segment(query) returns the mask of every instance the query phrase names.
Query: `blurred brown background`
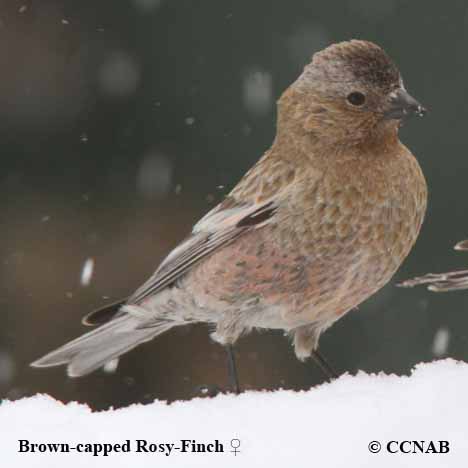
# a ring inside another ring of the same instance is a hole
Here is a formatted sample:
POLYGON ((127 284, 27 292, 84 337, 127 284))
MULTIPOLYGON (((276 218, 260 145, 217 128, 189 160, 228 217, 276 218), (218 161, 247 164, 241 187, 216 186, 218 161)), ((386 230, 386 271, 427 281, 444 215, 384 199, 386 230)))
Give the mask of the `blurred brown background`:
MULTIPOLYGON (((194 221, 210 209, 269 146, 274 135, 275 99, 295 79, 313 52, 335 41, 356 37, 372 40, 382 45, 399 64, 408 89, 431 110, 426 119, 411 121, 402 131, 402 139, 418 156, 431 189, 430 207, 420 240, 395 280, 422 273, 464 266, 468 259, 450 250, 453 244, 468 235, 466 179, 468 172, 466 129, 468 118, 468 5, 463 0, 453 2, 386 0, 313 1, 155 0, 57 0, 23 1, 7 0, 0 3, 0 189, 1 261, 0 396, 12 399, 43 391, 65 401, 77 400, 98 408, 162 399, 189 398, 197 384, 227 384, 224 350, 210 341, 205 326, 176 329, 125 356, 114 374, 100 371, 80 380, 68 380, 63 369, 31 370, 27 363, 84 331, 79 318, 89 310, 129 294, 151 274, 163 256, 185 236, 194 221)), ((415 363, 446 355, 461 359, 468 358, 468 293, 434 295, 422 289, 402 290, 391 285, 340 321, 322 337, 322 351, 339 371, 408 372, 415 363)), ((290 344, 280 333, 268 332, 242 339, 237 349, 241 383, 246 388, 307 388, 324 380, 314 365, 297 363, 290 344)))

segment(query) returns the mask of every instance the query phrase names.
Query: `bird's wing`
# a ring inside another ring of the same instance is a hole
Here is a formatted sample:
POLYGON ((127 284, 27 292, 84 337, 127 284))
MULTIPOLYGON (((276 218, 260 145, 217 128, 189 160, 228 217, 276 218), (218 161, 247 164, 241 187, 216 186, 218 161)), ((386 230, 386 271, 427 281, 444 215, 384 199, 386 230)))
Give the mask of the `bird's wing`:
POLYGON ((108 304, 92 311, 86 315, 82 319, 82 324, 88 326, 93 326, 100 325, 109 321, 117 317, 122 306, 127 302, 127 298, 123 298, 118 301, 108 304))
POLYGON ((210 254, 231 242, 247 231, 263 226, 269 222, 276 210, 276 205, 271 201, 263 203, 241 204, 236 203, 233 199, 227 198, 224 202, 217 206, 198 222, 194 227, 191 235, 178 246, 167 256, 153 275, 128 299, 127 303, 136 304, 170 285, 192 267, 210 254))

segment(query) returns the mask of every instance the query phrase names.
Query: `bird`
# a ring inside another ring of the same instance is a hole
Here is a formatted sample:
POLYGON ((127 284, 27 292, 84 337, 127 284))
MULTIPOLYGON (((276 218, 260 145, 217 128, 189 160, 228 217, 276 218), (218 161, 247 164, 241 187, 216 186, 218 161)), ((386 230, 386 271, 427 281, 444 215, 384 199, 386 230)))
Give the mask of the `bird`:
POLYGON ((77 377, 88 374, 136 347, 175 327, 204 322, 212 327, 211 338, 227 349, 231 387, 238 394, 239 386, 233 348, 240 337, 253 330, 282 330, 290 337, 297 357, 301 362, 312 356, 327 373, 335 375, 318 351, 319 336, 335 322, 386 285, 409 253, 418 236, 426 212, 427 188, 423 173, 415 157, 399 140, 399 127, 412 115, 423 116, 427 111, 406 89, 397 66, 382 48, 372 42, 354 39, 333 44, 315 53, 298 78, 286 89, 277 102, 276 136, 271 146, 221 202, 197 222, 189 236, 171 251, 148 280, 128 298, 88 314, 83 320, 84 324, 97 327, 32 363, 33 367, 66 365, 68 376, 77 377))
MULTIPOLYGON (((413 287, 419 285, 427 285, 427 289, 433 292, 444 292, 468 289, 468 270, 457 270, 444 273, 429 273, 425 275, 406 280, 397 285, 401 287, 413 287)), ((455 245, 453 249, 460 251, 468 251, 468 240, 462 240, 455 245)))

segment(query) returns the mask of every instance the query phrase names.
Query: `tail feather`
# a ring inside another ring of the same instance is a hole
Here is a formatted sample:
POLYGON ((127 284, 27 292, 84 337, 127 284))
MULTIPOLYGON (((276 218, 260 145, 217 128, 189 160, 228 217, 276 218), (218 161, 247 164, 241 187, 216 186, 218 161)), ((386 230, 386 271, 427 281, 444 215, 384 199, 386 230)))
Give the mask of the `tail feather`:
POLYGON ((32 363, 32 367, 47 367, 67 364, 67 372, 70 377, 77 377, 85 375, 99 368, 109 361, 168 330, 177 324, 176 322, 162 321, 155 323, 153 327, 142 329, 138 328, 142 320, 129 314, 125 314, 74 340, 55 350, 32 363))

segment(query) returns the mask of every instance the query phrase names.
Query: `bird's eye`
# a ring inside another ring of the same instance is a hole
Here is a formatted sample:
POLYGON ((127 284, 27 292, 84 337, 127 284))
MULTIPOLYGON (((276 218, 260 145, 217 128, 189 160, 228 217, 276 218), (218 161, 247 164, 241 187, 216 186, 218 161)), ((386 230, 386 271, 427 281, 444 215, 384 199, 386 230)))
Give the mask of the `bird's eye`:
POLYGON ((347 101, 354 106, 362 106, 365 102, 366 99, 364 94, 360 92, 351 92, 347 97, 347 101))

